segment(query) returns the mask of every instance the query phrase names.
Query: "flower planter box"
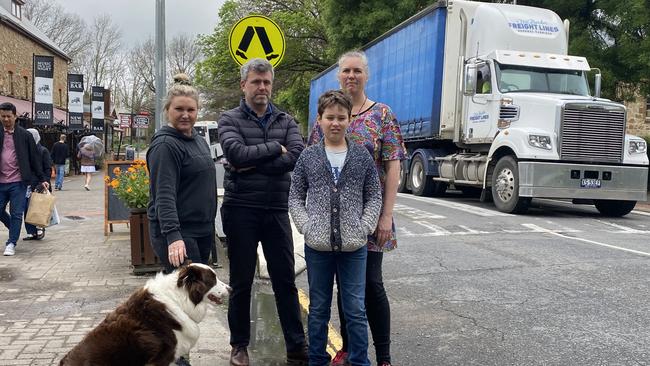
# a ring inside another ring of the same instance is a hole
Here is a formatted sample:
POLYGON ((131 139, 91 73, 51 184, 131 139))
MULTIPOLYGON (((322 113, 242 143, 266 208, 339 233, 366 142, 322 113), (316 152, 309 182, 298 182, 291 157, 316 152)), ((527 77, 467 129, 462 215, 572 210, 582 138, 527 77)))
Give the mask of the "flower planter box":
POLYGON ((149 228, 149 222, 147 217, 146 210, 132 210, 129 219, 130 223, 131 249, 131 258, 134 274, 140 274, 152 272, 156 272, 162 270, 162 265, 159 259, 154 252, 150 243, 149 228))

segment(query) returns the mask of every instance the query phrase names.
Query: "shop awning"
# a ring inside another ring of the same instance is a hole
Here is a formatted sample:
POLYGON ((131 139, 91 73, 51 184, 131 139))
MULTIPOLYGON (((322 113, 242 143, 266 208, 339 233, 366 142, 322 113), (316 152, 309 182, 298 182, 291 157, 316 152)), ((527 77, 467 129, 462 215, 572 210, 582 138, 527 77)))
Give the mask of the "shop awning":
MULTIPOLYGON (((31 119, 32 111, 32 105, 31 101, 28 101, 10 97, 0 95, 0 103, 10 102, 16 106, 17 116, 25 116, 31 119)), ((54 122, 55 124, 60 123, 67 125, 67 115, 66 111, 57 108, 53 108, 54 122)))

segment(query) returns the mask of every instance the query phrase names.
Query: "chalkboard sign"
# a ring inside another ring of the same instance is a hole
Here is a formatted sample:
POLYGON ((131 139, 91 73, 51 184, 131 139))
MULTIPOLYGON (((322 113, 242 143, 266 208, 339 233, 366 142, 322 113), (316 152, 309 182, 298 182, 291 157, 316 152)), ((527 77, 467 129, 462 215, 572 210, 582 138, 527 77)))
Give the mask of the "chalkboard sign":
MULTIPOLYGON (((105 184, 105 216, 104 231, 105 235, 109 234, 109 227, 112 232, 112 223, 129 223, 130 214, 130 210, 118 197, 109 185, 105 184)), ((115 178, 114 170, 117 166, 123 171, 127 170, 133 163, 133 161, 107 161, 105 164, 105 175, 109 177, 111 180, 115 178)))

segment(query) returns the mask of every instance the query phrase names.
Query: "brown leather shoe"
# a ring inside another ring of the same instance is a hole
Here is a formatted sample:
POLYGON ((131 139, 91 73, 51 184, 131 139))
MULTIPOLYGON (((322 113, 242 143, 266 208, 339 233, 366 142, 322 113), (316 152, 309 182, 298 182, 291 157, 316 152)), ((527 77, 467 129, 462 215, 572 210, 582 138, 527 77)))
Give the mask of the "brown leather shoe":
POLYGON ((249 358, 246 347, 232 347, 231 351, 230 362, 230 366, 249 366, 249 358))

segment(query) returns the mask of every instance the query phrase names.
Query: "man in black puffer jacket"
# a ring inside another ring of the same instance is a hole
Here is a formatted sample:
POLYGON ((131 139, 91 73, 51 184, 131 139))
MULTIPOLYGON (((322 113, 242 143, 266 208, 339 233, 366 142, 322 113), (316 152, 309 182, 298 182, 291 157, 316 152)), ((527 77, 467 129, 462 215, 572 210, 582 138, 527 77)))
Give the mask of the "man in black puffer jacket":
POLYGON ((270 102, 273 78, 273 69, 270 63, 263 59, 252 59, 241 67, 241 86, 244 96, 238 107, 223 113, 219 120, 219 139, 228 163, 224 178, 225 193, 222 208, 222 218, 223 228, 228 240, 228 255, 230 262, 230 285, 233 290, 229 300, 228 317, 231 336, 231 365, 249 365, 247 349, 250 338, 250 298, 256 263, 256 251, 258 242, 262 243, 276 300, 277 309, 286 344, 288 364, 308 364, 306 345, 295 281, 293 243, 288 211, 288 194, 291 182, 290 173, 304 147, 303 141, 293 117, 281 111, 270 102))

